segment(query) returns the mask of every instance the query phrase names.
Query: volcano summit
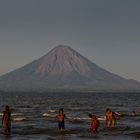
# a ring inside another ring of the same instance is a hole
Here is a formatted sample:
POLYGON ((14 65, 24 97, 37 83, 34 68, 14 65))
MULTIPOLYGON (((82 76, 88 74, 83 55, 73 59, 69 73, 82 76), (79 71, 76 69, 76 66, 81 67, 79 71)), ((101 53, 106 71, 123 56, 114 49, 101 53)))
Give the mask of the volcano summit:
POLYGON ((95 64, 90 61, 77 52, 71 48, 67 46, 59 45, 44 56, 39 59, 34 61, 29 64, 28 64, 23 67, 13 71, 0 77, 0 89, 6 91, 38 91, 43 90, 41 91, 46 91, 50 89, 58 90, 59 89, 81 89, 94 90, 96 91, 101 90, 99 91, 107 90, 105 91, 112 90, 121 90, 139 90, 140 88, 140 83, 134 80, 129 80, 112 73, 107 71, 95 64))

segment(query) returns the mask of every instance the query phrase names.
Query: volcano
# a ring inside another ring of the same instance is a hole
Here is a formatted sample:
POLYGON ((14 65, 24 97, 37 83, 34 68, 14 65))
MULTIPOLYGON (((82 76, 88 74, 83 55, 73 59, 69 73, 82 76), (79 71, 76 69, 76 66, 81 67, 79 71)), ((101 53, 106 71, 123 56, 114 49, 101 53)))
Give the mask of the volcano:
POLYGON ((59 45, 53 49, 47 54, 39 59, 32 62, 18 69, 4 75, 0 77, 0 89, 6 91, 46 91, 50 89, 56 90, 61 89, 85 89, 98 91, 109 90, 139 90, 140 88, 140 83, 134 80, 129 80, 115 74, 111 73, 95 64, 70 47, 69 46, 59 45))

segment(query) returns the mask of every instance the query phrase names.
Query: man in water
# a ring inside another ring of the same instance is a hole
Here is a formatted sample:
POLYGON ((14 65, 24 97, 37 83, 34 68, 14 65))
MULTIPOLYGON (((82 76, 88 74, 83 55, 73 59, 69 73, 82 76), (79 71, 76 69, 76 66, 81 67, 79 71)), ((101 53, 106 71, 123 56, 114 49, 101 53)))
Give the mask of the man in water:
POLYGON ((112 127, 110 128, 115 128, 116 120, 115 113, 113 112, 108 108, 107 110, 106 108, 106 118, 105 127, 107 124, 108 129, 109 128, 112 127))
POLYGON ((58 126, 59 130, 64 130, 65 128, 65 116, 63 108, 62 107, 59 111, 59 114, 57 116, 58 122, 58 126))
POLYGON ((89 114, 89 118, 91 118, 91 120, 90 131, 93 133, 97 133, 98 131, 98 130, 100 123, 98 119, 95 115, 89 114))
POLYGON ((5 110, 3 111, 2 124, 3 125, 5 134, 9 134, 10 136, 11 130, 11 111, 9 106, 5 106, 5 110))

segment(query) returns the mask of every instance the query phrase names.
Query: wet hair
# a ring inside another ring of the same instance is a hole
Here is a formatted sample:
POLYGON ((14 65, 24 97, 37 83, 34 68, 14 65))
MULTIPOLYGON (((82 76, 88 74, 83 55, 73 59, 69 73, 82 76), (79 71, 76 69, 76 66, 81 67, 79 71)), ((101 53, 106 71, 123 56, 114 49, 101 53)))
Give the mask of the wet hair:
POLYGON ((6 110, 9 110, 10 108, 7 104, 5 107, 6 110))
POLYGON ((88 118, 92 118, 93 115, 91 114, 87 115, 90 117, 88 118))
POLYGON ((106 112, 111 111, 108 107, 106 110, 106 112))
POLYGON ((60 107, 59 112, 64 112, 64 110, 65 109, 61 108, 60 107))

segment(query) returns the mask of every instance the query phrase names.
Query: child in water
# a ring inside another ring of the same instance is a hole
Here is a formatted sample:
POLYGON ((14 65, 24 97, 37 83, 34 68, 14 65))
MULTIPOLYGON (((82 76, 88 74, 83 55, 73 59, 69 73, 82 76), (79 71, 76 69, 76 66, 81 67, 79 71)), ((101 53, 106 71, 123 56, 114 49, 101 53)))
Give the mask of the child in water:
POLYGON ((57 116, 58 122, 58 126, 59 130, 64 130, 65 128, 65 117, 67 116, 65 116, 63 108, 62 108, 60 109, 59 110, 59 114, 57 116))
POLYGON ((108 129, 109 128, 112 127, 110 128, 115 128, 116 120, 115 113, 113 112, 108 108, 107 110, 106 108, 106 118, 105 127, 107 124, 108 129))
POLYGON ((2 124, 3 125, 5 134, 10 134, 11 132, 11 111, 9 106, 5 106, 5 110, 3 111, 2 124))
POLYGON ((89 118, 91 118, 91 120, 90 131, 93 133, 97 133, 98 131, 98 130, 100 123, 98 119, 95 115, 89 114, 89 118))

